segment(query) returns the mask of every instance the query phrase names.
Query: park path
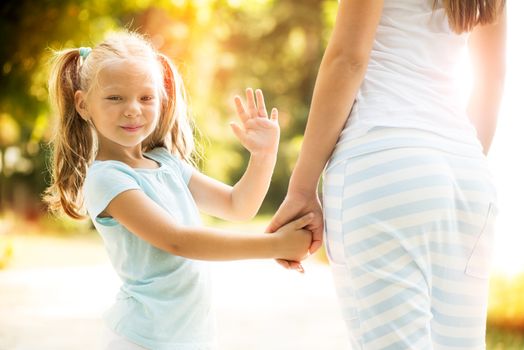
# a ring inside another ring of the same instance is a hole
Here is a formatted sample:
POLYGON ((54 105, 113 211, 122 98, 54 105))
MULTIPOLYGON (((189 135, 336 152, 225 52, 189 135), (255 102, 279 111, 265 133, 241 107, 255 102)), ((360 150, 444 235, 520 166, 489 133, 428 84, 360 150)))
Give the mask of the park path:
MULTIPOLYGON (((15 259, 11 267, 0 272, 0 350, 25 350, 100 349, 103 325, 101 315, 111 303, 119 283, 108 262, 100 242, 95 239, 66 239, 22 237, 15 239, 15 259)), ((326 265, 310 260, 305 263, 306 271, 304 275, 282 269, 274 261, 258 261, 214 263, 214 295, 217 312, 220 350, 314 350, 345 350, 345 329, 338 310, 330 272, 326 265)))

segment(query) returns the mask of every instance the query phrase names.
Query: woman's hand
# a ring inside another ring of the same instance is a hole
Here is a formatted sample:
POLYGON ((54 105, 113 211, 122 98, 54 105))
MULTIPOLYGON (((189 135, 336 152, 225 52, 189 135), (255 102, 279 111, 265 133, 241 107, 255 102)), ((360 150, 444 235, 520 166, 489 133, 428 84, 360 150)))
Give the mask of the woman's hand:
MULTIPOLYGON (((274 232, 284 225, 296 218, 308 213, 313 213, 313 217, 309 223, 304 228, 312 232, 312 240, 308 251, 312 254, 321 247, 323 239, 323 231, 324 227, 322 210, 317 193, 305 194, 289 192, 286 197, 266 229, 266 232, 274 232)), ((295 269, 301 271, 302 268, 298 261, 283 260, 279 259, 278 263, 287 268, 295 269)))
POLYGON ((278 123, 278 112, 276 108, 273 108, 270 116, 268 116, 262 91, 258 89, 256 91, 256 104, 255 101, 255 95, 249 87, 246 91, 246 96, 247 110, 244 106, 240 97, 235 95, 235 102, 237 114, 241 121, 242 126, 232 121, 230 125, 234 133, 241 143, 253 156, 264 155, 273 155, 277 154, 280 133, 280 129, 278 123))

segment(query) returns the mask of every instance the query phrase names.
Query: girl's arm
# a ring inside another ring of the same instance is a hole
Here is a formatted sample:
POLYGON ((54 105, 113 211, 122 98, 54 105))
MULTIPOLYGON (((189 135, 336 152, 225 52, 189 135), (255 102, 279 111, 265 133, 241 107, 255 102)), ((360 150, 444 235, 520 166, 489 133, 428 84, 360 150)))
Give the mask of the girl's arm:
POLYGON ((496 23, 485 25, 475 27, 471 33, 469 39, 469 47, 473 70, 474 83, 468 106, 468 114, 470 119, 477 131, 477 135, 483 147, 485 155, 488 153, 495 131, 498 112, 502 96, 505 72, 506 13, 505 9, 496 23))
MULTIPOLYGON (((383 0, 340 0, 335 26, 322 60, 315 85, 303 143, 298 159, 290 180, 287 196, 269 226, 268 231, 275 230, 284 224, 306 212, 314 211, 316 215, 320 210, 317 194, 317 187, 321 173, 334 148, 337 140, 346 121, 367 68, 369 56, 382 10, 383 0)), ((318 249, 322 243, 323 222, 321 216, 315 215, 314 221, 307 228, 313 232, 312 252, 318 249)))
POLYGON ((193 259, 206 260, 227 260, 269 258, 281 258, 295 260, 301 260, 306 254, 311 242, 311 234, 302 228, 311 221, 313 214, 308 214, 285 226, 274 234, 233 232, 203 227, 192 227, 180 225, 161 207, 140 190, 129 190, 119 194, 112 200, 104 211, 133 233, 156 247, 169 253, 193 259))
POLYGON ((246 89, 247 108, 245 108, 239 96, 235 97, 235 101, 237 113, 242 123, 242 127, 232 122, 231 127, 243 146, 250 151, 251 155, 247 169, 241 179, 232 187, 206 176, 195 170, 189 182, 189 188, 199 209, 211 215, 228 220, 247 220, 253 218, 257 213, 269 187, 277 156, 279 133, 279 128, 277 118, 277 110, 273 109, 269 117, 267 113, 261 89, 256 91, 256 100, 252 89, 246 89))
POLYGON ((242 177, 234 186, 230 186, 205 175, 195 170, 192 175, 189 184, 189 188, 196 203, 200 210, 208 214, 230 221, 242 221, 251 219, 256 215, 268 190, 276 160, 276 155, 258 156, 252 155, 245 172, 242 177))

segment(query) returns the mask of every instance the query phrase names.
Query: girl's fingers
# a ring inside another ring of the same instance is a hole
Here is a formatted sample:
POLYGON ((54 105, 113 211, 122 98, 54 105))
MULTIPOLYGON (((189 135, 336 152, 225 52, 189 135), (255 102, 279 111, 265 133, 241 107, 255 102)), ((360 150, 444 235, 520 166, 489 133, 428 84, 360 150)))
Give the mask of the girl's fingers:
POLYGON ((268 118, 267 112, 263 95, 262 91, 259 89, 258 88, 255 92, 256 96, 256 102, 258 109, 258 117, 268 118))
POLYGON ((273 108, 271 112, 270 119, 270 120, 275 121, 279 120, 278 119, 278 110, 275 108, 273 108))
POLYGON ((244 138, 244 132, 242 128, 237 124, 231 121, 230 126, 232 129, 237 138, 242 142, 244 138))
POLYGON ((243 123, 246 122, 249 118, 249 116, 247 114, 241 99, 239 96, 235 96, 234 100, 236 108, 236 111, 239 117, 243 123))
POLYGON ((255 103, 255 99, 253 91, 251 88, 247 88, 246 91, 246 96, 248 112, 248 116, 251 118, 253 118, 257 116, 257 109, 255 103))
POLYGON ((245 108, 240 97, 235 95, 235 102, 237 113, 242 121, 242 122, 246 122, 249 118, 268 118, 273 121, 277 121, 278 117, 278 110, 275 108, 272 109, 270 117, 268 116, 267 111, 265 104, 263 93, 259 88, 254 93, 252 88, 246 88, 246 106, 245 108))

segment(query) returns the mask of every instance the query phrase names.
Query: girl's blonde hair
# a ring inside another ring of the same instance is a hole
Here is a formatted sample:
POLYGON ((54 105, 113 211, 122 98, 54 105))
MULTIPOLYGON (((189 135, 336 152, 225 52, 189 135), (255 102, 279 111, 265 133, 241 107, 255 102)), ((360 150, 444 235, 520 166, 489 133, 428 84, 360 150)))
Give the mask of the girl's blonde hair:
MULTIPOLYGON (((444 8, 448 17, 450 26, 453 31, 457 33, 469 32, 477 25, 482 25, 495 22, 505 5, 505 0, 441 0, 443 8, 444 8)), ((439 0, 435 0, 434 6, 435 8, 439 0)))
POLYGON ((53 147, 52 162, 52 182, 44 194, 44 200, 53 212, 62 212, 75 219, 85 218, 82 191, 83 183, 89 166, 95 158, 97 150, 96 132, 92 126, 80 116, 75 107, 75 91, 80 90, 88 93, 97 83, 98 72, 109 63, 125 59, 142 59, 151 63, 163 83, 160 87, 161 104, 158 123, 154 131, 142 144, 143 151, 149 151, 156 147, 164 147, 183 160, 190 162, 194 149, 193 130, 188 113, 185 91, 181 77, 176 68, 166 56, 156 51, 148 40, 139 34, 130 32, 111 33, 105 40, 92 49, 88 57, 81 57, 78 49, 67 49, 56 52, 52 66, 49 83, 50 100, 54 110, 58 117, 58 122, 52 142, 53 147))

